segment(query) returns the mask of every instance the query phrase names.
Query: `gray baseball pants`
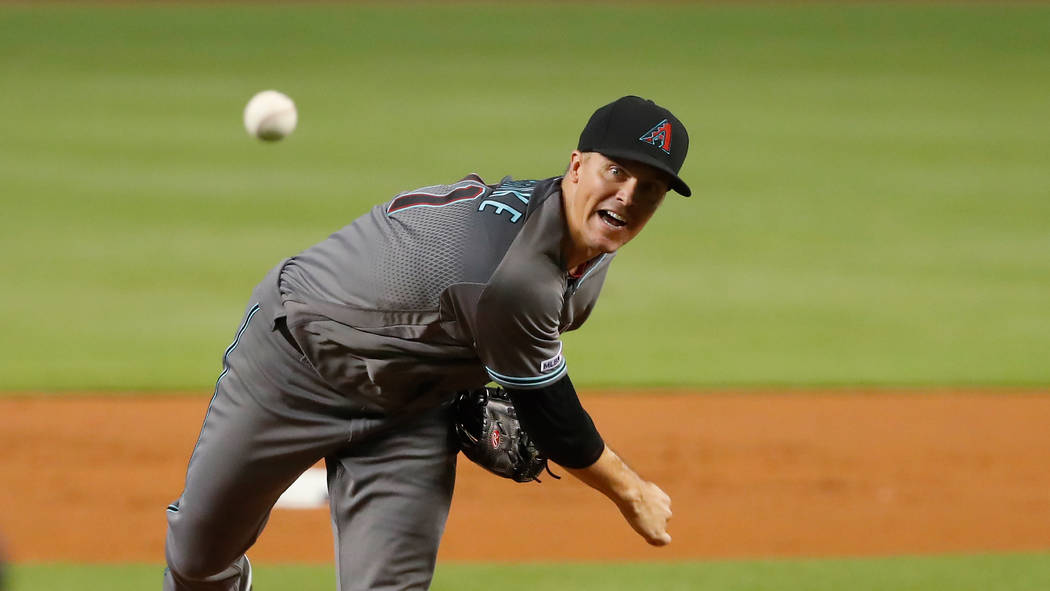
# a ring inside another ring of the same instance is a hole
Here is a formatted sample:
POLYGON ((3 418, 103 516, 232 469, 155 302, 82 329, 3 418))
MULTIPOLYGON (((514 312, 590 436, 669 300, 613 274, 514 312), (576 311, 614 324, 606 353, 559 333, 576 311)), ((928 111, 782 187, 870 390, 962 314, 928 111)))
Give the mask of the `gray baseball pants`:
POLYGON ((238 591, 246 568, 245 553, 259 536, 278 497, 303 472, 323 457, 327 466, 339 591, 428 589, 453 492, 456 449, 450 437, 447 407, 394 416, 327 385, 280 330, 282 312, 271 275, 256 290, 235 340, 224 356, 224 366, 188 467, 185 486, 180 499, 167 508, 165 591, 238 591))

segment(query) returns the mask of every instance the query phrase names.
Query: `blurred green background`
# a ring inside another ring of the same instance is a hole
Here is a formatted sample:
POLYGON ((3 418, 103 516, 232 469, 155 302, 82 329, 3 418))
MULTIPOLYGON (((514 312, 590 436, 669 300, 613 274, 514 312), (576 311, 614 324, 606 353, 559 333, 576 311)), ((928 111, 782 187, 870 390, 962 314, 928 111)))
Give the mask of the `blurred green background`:
POLYGON ((5 303, 0 309, 0 390, 209 390, 253 285, 275 261, 309 246, 398 191, 478 172, 488 179, 557 176, 592 109, 626 93, 639 93, 671 107, 690 128, 691 152, 683 172, 696 198, 671 197, 644 234, 621 253, 588 328, 566 339, 573 380, 586 386, 913 385, 1034 385, 1050 381, 1050 5, 808 4, 786 6, 754 4, 397 4, 391 5, 5 5, 0 8, 0 242, 5 303), (265 146, 244 133, 240 111, 254 91, 282 89, 300 106, 300 128, 284 142, 265 146))

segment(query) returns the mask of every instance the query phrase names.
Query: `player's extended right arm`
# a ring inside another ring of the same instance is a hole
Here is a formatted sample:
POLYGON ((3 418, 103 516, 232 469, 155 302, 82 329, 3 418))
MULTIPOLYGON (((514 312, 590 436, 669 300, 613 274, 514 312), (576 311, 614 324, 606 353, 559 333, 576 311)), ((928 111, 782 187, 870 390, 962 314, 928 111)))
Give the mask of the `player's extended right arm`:
POLYGON ((605 495, 614 502, 632 528, 650 544, 660 546, 668 544, 672 539, 666 530, 671 513, 669 496, 653 483, 643 479, 603 442, 587 412, 583 409, 570 378, 566 375, 547 387, 525 390, 507 389, 523 427, 538 447, 548 458, 565 467, 577 478, 605 495))

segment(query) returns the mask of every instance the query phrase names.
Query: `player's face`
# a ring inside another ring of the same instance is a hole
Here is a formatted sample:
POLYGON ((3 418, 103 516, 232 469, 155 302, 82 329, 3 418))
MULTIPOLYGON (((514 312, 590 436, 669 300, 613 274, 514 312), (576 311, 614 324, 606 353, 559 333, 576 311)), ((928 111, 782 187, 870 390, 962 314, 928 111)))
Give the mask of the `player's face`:
POLYGON ((570 262, 572 266, 599 254, 615 252, 639 233, 661 204, 669 188, 667 175, 651 166, 633 161, 615 161, 598 153, 581 153, 575 150, 564 182, 571 186, 566 187, 566 213, 571 243, 570 262))

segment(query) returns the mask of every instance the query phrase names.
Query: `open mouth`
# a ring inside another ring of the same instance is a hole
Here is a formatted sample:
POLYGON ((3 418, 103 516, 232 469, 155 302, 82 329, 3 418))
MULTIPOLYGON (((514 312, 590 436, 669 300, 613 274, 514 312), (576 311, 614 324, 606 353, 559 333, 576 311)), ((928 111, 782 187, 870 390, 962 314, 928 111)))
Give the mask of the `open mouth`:
POLYGON ((609 210, 599 210, 598 214, 601 220, 606 224, 614 228, 623 228, 627 223, 626 219, 619 215, 609 210))

